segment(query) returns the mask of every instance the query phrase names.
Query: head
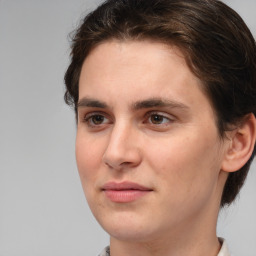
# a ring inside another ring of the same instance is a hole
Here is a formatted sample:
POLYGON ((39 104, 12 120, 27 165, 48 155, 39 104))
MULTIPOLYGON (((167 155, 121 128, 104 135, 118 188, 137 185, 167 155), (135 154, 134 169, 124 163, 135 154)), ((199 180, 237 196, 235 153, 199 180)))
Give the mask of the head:
MULTIPOLYGON (((65 77, 66 88, 65 99, 66 103, 73 106, 76 114, 79 97, 79 80, 83 64, 88 55, 99 45, 110 40, 117 40, 121 42, 135 41, 140 42, 145 40, 162 43, 168 46, 176 47, 183 55, 187 65, 191 71, 200 81, 200 87, 207 97, 214 111, 216 125, 220 139, 226 139, 226 133, 243 123, 250 113, 256 116, 256 49, 255 42, 248 28, 238 14, 220 1, 210 0, 181 1, 177 0, 108 0, 91 13, 85 17, 73 38, 71 57, 71 63, 67 70, 65 77)), ((227 205, 233 202, 243 185, 255 153, 255 146, 253 152, 247 162, 238 170, 230 172, 224 187, 221 202, 221 206, 227 205)))

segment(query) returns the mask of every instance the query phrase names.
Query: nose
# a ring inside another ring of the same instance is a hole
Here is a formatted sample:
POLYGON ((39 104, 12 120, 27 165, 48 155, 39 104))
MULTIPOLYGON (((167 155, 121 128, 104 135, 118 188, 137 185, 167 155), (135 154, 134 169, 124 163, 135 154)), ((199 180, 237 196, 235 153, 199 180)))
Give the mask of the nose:
POLYGON ((116 124, 113 128, 109 137, 108 144, 104 153, 103 158, 103 162, 110 168, 116 170, 121 170, 138 166, 141 162, 142 157, 141 152, 139 148, 139 133, 136 129, 131 127, 131 125, 124 124, 118 125, 116 124))

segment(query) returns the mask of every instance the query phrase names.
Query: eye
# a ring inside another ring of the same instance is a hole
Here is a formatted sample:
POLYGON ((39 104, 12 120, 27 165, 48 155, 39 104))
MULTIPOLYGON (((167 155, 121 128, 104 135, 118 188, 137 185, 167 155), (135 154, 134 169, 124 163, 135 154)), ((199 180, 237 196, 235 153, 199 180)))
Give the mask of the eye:
POLYGON ((93 115, 95 116, 91 116, 90 119, 93 124, 98 125, 104 123, 105 117, 101 115, 93 115))
POLYGON ((172 116, 170 116, 166 114, 158 113, 149 113, 147 116, 147 121, 145 121, 152 125, 166 125, 172 122, 173 120, 172 116))
POLYGON ((168 122, 169 120, 165 117, 161 115, 157 114, 154 114, 150 116, 150 122, 153 124, 160 124, 168 122))
POLYGON ((84 122, 86 122, 89 127, 95 127, 110 123, 109 117, 108 119, 105 115, 98 113, 90 113, 88 114, 84 117, 84 122))

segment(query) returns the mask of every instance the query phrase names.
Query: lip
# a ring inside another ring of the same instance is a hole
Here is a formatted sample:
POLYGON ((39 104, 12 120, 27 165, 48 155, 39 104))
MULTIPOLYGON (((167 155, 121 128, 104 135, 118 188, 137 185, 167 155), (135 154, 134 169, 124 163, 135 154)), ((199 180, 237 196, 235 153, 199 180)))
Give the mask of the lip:
POLYGON ((109 199, 113 202, 120 203, 126 203, 134 201, 148 194, 154 190, 152 189, 144 186, 133 182, 126 182, 128 181, 120 183, 114 182, 109 182, 105 184, 102 188, 102 190, 108 199, 109 199))

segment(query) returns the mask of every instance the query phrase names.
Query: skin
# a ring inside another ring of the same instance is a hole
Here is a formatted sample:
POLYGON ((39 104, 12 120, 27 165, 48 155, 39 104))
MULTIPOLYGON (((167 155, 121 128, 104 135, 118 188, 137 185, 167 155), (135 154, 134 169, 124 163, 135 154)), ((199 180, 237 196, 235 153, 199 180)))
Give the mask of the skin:
POLYGON ((151 41, 128 41, 122 42, 113 40, 105 42, 93 49, 83 64, 79 84, 78 122, 77 129, 76 150, 77 164, 84 192, 91 210, 98 221, 110 235, 111 256, 126 255, 140 256, 144 255, 199 256, 217 256, 220 247, 216 234, 216 225, 222 191, 228 174, 221 169, 230 142, 219 138, 215 114, 208 99, 200 88, 200 82, 188 68, 182 54, 177 48, 151 41), (137 183, 151 189, 149 193, 131 202, 121 203, 111 201, 102 190, 102 186, 110 181, 118 182, 129 181, 137 183))

